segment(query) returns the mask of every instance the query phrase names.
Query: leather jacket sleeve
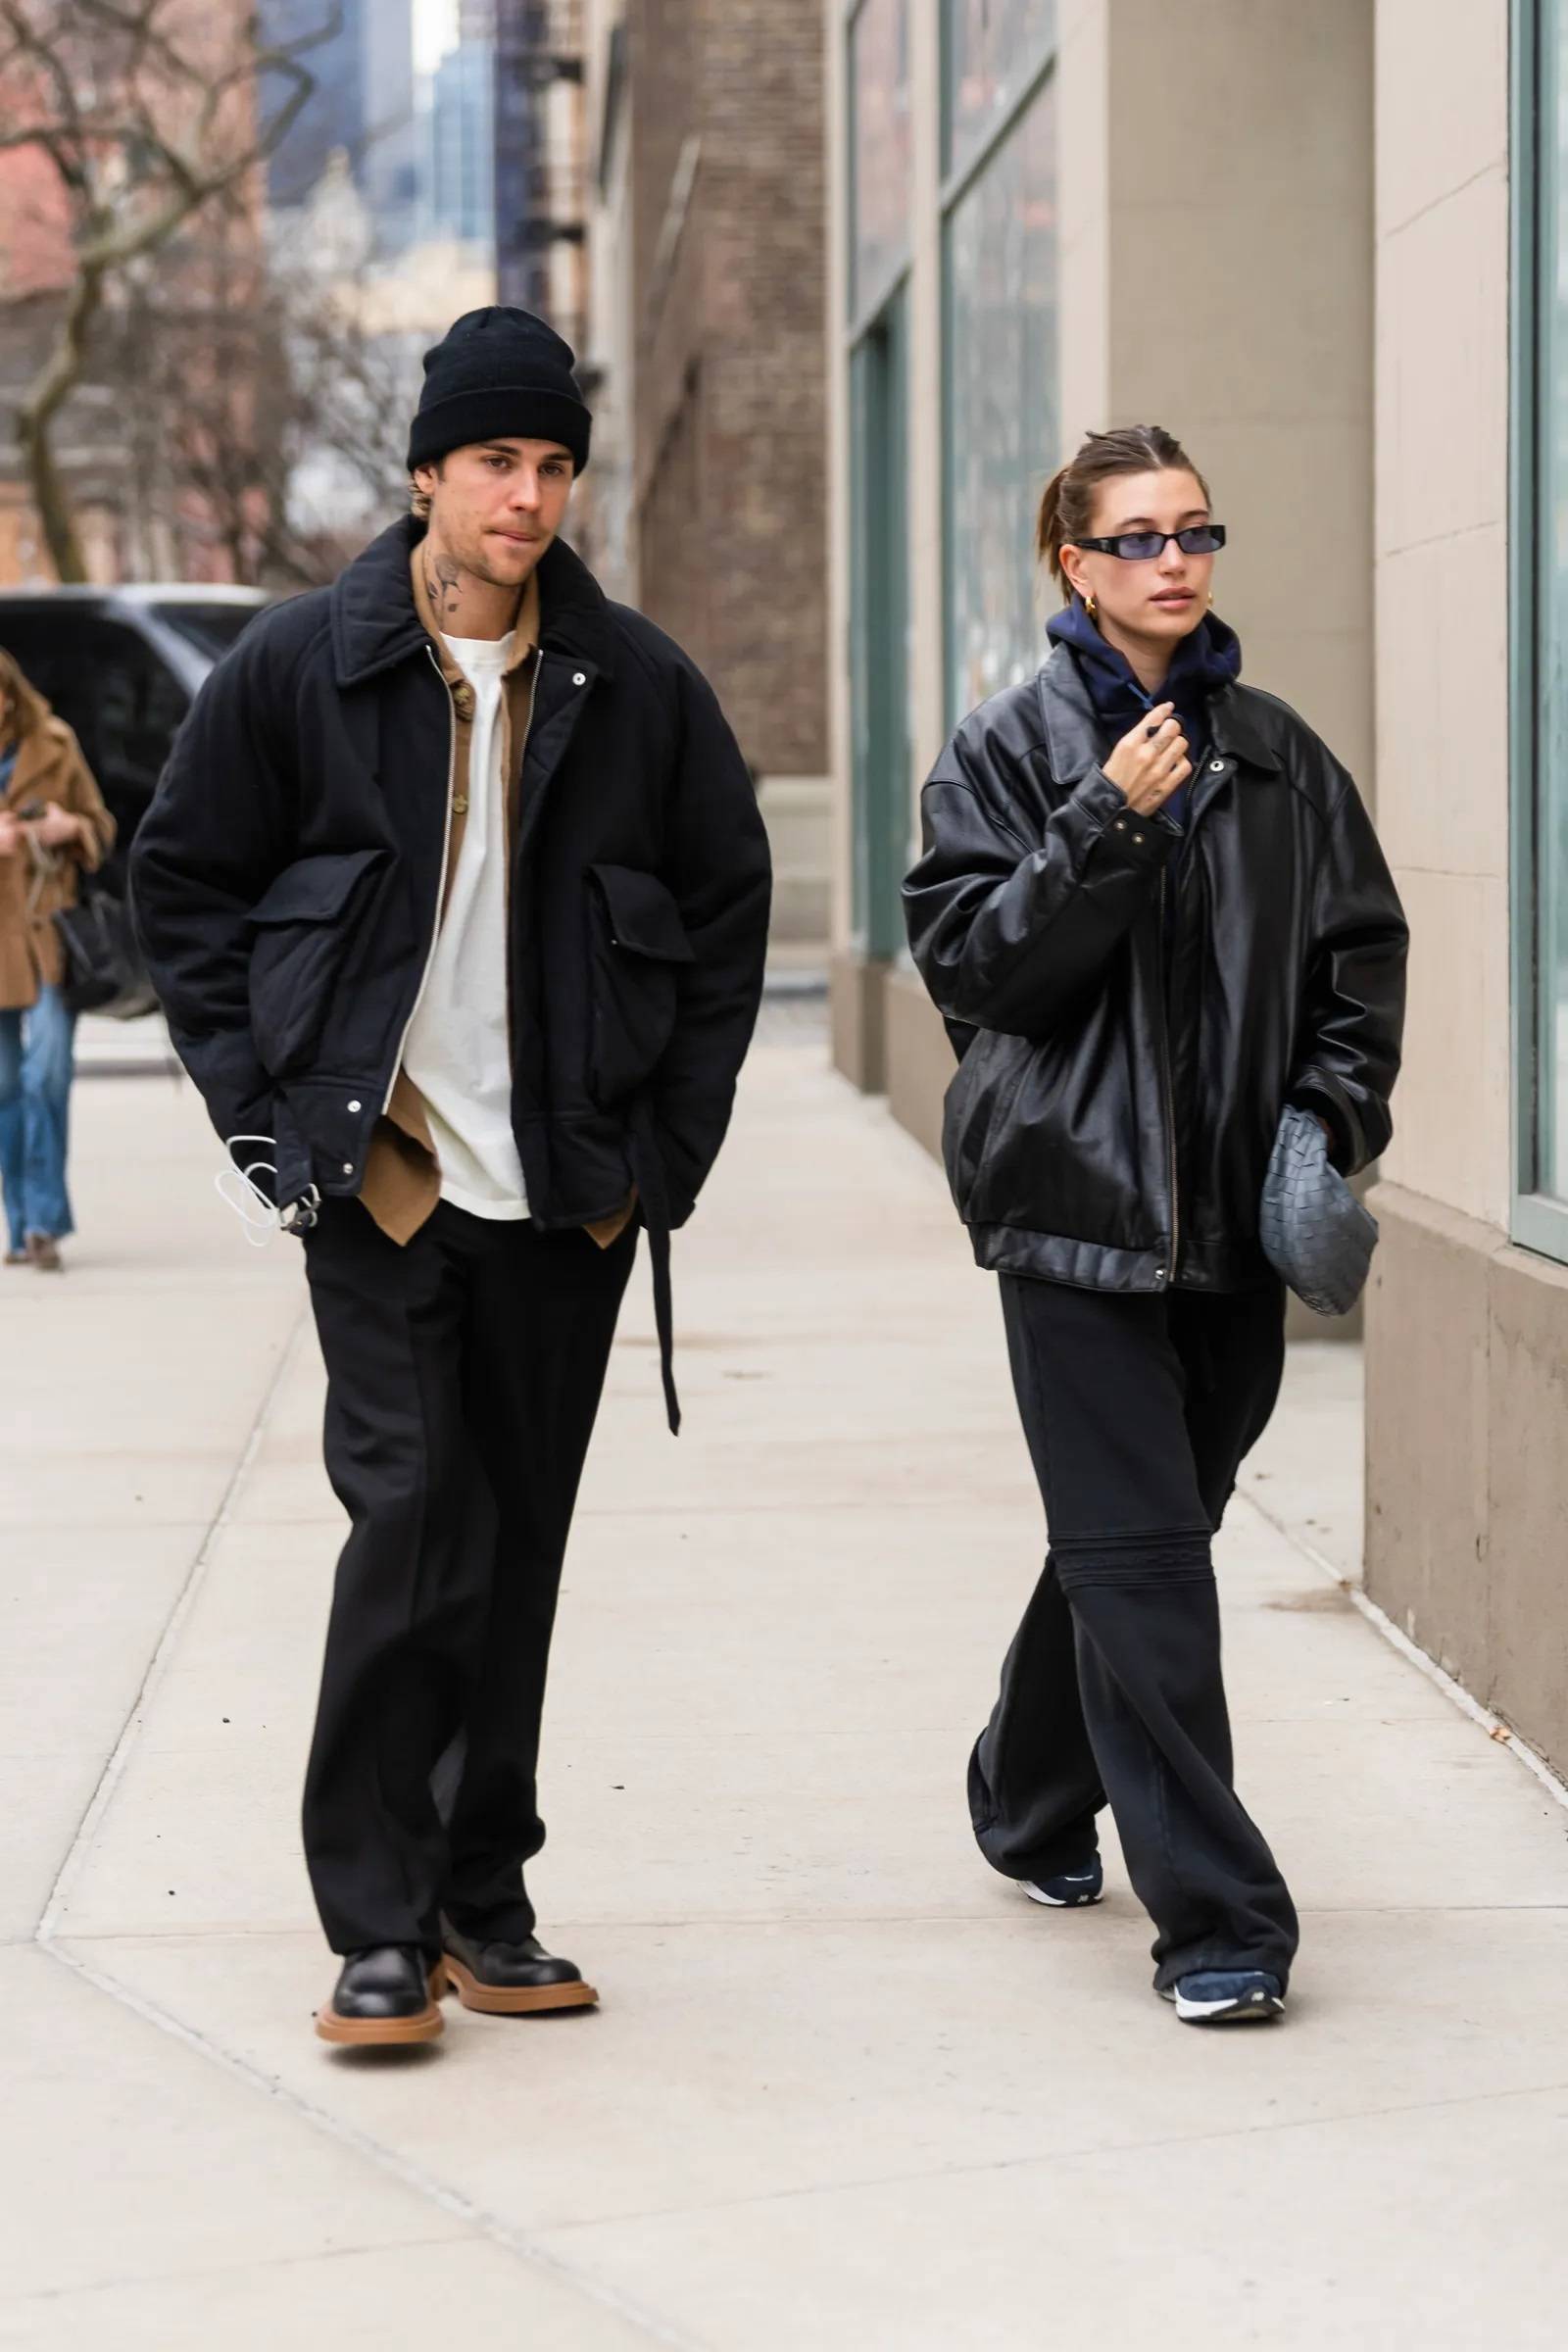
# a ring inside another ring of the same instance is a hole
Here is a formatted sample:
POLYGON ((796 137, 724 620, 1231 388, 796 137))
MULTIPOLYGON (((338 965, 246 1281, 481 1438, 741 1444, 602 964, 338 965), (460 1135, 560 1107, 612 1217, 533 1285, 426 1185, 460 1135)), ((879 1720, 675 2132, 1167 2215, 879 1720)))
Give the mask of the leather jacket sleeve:
POLYGON ((1408 931, 1397 895, 1369 816, 1352 781, 1348 777, 1327 822, 1314 896, 1298 1065, 1290 1089, 1290 1099, 1326 1116, 1336 1138, 1335 1162, 1344 1174, 1354 1174, 1380 1155, 1392 1137, 1390 1100, 1400 1061, 1408 931))
POLYGON ((962 729, 943 755, 922 794, 923 854, 907 877, 903 892, 911 954, 934 1002, 949 1021, 1026 1036, 1046 1033, 1059 1010, 1095 981, 1155 891, 1160 871, 1182 837, 1170 821, 1136 816, 1120 790, 1095 767, 1049 812, 1042 845, 1032 848, 997 807, 995 780, 976 765, 962 729))

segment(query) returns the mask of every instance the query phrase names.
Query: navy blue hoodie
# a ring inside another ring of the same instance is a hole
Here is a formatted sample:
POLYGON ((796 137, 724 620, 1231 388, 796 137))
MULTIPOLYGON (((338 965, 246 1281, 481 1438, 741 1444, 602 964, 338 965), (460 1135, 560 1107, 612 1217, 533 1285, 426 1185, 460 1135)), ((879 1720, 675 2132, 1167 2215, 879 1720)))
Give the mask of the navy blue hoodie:
MULTIPOLYGON (((1175 649, 1166 681, 1155 696, 1146 692, 1124 656, 1103 639, 1076 592, 1067 607, 1048 623, 1049 638, 1071 647, 1098 712, 1116 741, 1128 733, 1140 714, 1163 701, 1173 702, 1187 741, 1194 773, 1198 771, 1209 739, 1207 705, 1209 696, 1241 674, 1241 649, 1237 633, 1210 612, 1175 649)), ((1163 813, 1185 826, 1188 787, 1184 786, 1165 803, 1163 813)))

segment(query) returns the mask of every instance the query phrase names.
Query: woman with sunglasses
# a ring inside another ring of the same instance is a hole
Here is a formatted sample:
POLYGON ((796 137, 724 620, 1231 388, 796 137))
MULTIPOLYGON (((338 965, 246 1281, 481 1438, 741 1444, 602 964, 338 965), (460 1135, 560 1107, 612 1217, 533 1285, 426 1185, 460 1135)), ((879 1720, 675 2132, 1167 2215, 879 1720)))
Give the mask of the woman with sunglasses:
POLYGON ((1072 1908, 1101 1898, 1097 1813, 1110 1804, 1133 1886, 1154 1921, 1155 1988, 1191 2023, 1257 2022, 1280 2016, 1298 1935, 1294 1905, 1268 1845, 1235 1792, 1211 1545, 1241 1462, 1271 1417, 1283 1369, 1284 1291, 1258 1244, 1259 1199, 1283 1110, 1295 1104, 1319 1118, 1340 1171, 1359 1170, 1387 1146, 1402 1017, 1406 928, 1354 782, 1301 717, 1271 695, 1239 684, 1239 640, 1210 611, 1214 556, 1225 544, 1202 478, 1170 434, 1144 426, 1093 435, 1045 491, 1037 546, 1068 599, 1039 676, 995 696, 960 724, 923 791, 923 854, 904 888, 912 954, 961 1058, 945 1110, 945 1162, 980 1265, 998 1271, 1015 1392, 1049 1521, 1051 1549, 970 1764, 971 1818, 985 1858, 1042 1904, 1072 1908))

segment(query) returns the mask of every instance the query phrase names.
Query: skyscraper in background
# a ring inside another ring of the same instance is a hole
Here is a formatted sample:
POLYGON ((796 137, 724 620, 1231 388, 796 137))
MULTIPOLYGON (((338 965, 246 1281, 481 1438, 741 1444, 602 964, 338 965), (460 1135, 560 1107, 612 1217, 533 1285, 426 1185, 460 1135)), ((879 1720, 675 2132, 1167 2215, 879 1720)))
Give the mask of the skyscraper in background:
POLYGON ((420 232, 427 237, 492 248, 495 229, 494 179, 494 59, 493 15, 474 5, 464 12, 458 44, 441 60, 432 78, 424 122, 420 232))
POLYGON ((406 249, 417 232, 419 197, 412 0, 258 0, 261 39, 277 44, 305 39, 337 20, 329 37, 308 48, 303 58, 318 85, 269 166, 269 199, 274 211, 306 204, 324 176, 333 155, 341 151, 372 221, 376 250, 385 256, 406 249))
MULTIPOLYGON (((316 80, 316 89, 270 161, 268 175, 268 198, 272 207, 291 207, 305 202, 323 174, 334 151, 343 150, 353 162, 360 154, 366 129, 364 53, 366 0, 338 0, 335 28, 328 38, 309 48, 302 60, 316 80)), ((333 19, 320 0, 259 0, 257 13, 262 43, 280 45, 309 36, 333 19)))
POLYGON ((398 253, 412 243, 419 231, 419 168, 412 0, 363 0, 364 37, 362 50, 367 132, 364 166, 358 176, 375 225, 377 249, 384 254, 398 253))

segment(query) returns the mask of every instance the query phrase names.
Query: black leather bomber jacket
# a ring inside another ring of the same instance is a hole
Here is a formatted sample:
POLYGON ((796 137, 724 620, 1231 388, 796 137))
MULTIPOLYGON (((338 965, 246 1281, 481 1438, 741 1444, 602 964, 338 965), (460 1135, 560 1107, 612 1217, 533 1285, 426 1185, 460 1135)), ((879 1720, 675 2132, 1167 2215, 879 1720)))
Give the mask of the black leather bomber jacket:
POLYGON ((1191 785, 1188 827, 1136 815, 1100 765, 1110 750, 1070 648, 1057 647, 1035 679, 987 701, 958 727, 923 790, 923 853, 903 891, 913 957, 961 1055, 945 1103, 944 1155, 953 1192, 982 1266, 1106 1291, 1237 1290, 1270 1278, 1257 1239, 1259 1196, 1282 1106, 1304 1103, 1329 1121, 1342 1170, 1357 1171, 1386 1148, 1402 1023, 1407 926, 1370 821, 1351 778, 1299 717, 1275 697, 1238 683, 1210 699, 1211 743, 1191 785))

